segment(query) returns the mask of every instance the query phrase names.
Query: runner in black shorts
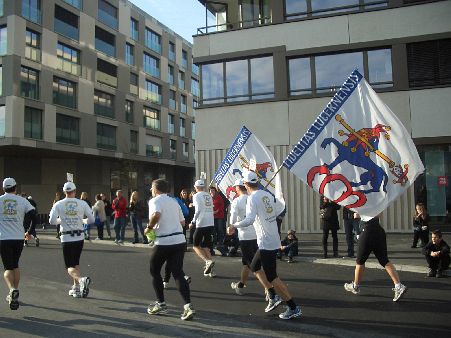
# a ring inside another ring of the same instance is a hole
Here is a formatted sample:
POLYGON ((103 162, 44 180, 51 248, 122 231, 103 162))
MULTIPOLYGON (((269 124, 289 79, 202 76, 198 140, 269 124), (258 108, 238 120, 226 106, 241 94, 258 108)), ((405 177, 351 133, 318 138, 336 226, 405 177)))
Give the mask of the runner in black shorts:
POLYGON ((407 287, 400 282, 399 276, 394 265, 388 261, 386 235, 384 229, 380 226, 378 217, 376 217, 364 223, 359 239, 359 245, 356 263, 354 281, 350 283, 345 283, 344 287, 346 291, 356 294, 360 293, 360 284, 365 268, 365 263, 372 251, 379 262, 385 269, 392 280, 395 286, 393 289, 394 293, 393 301, 396 302, 406 293, 407 287))

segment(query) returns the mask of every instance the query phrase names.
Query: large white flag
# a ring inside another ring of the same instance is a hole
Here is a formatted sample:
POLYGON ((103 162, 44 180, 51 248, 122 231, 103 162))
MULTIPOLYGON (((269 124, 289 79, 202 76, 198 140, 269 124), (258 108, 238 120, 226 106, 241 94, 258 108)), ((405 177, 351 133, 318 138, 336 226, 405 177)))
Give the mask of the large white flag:
POLYGON ((391 110, 385 105, 359 72, 355 70, 316 119, 285 160, 283 165, 315 190, 332 200, 359 213, 363 220, 368 220, 382 212, 394 200, 407 189, 424 170, 423 166, 409 133, 391 110))
POLYGON ((220 166, 214 176, 214 180, 219 188, 231 202, 235 196, 234 184, 237 179, 242 177, 243 170, 251 170, 257 173, 260 179, 260 188, 266 190, 284 204, 282 193, 280 176, 273 177, 277 172, 278 167, 272 154, 267 148, 250 130, 243 126, 231 146, 220 166))

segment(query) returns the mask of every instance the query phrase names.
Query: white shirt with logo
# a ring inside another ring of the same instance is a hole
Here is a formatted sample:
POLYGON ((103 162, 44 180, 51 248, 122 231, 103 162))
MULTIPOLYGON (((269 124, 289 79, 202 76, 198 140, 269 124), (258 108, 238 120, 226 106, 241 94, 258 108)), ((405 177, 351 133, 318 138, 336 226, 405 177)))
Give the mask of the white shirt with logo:
MULTIPOLYGON (((230 223, 233 224, 240 221, 245 219, 246 213, 246 207, 248 196, 247 194, 244 194, 234 199, 231 205, 231 214, 230 223)), ((240 241, 247 240, 254 240, 257 238, 254 226, 247 226, 249 227, 238 228, 238 237, 240 241)))
POLYGON ((214 226, 213 202, 212 198, 208 192, 200 191, 193 195, 193 204, 195 209, 195 213, 191 222, 196 224, 196 228, 200 228, 205 227, 214 226))
POLYGON ((23 224, 25 214, 34 209, 27 199, 24 198, 15 194, 5 193, 0 198, 0 240, 24 240, 25 230, 23 224))
POLYGON ((184 243, 186 242, 181 223, 185 221, 181 208, 176 199, 165 194, 161 194, 153 198, 149 202, 149 218, 156 212, 160 213, 160 218, 154 229, 156 236, 155 245, 172 245, 184 243))
POLYGON ((70 242, 79 241, 84 239, 83 224, 83 219, 87 217, 87 224, 91 224, 96 223, 91 209, 85 201, 75 198, 65 198, 59 201, 54 204, 50 212, 49 219, 50 224, 58 224, 58 217, 60 220, 60 229, 61 233, 69 231, 74 231, 81 230, 80 235, 62 234, 60 238, 62 242, 70 242))
POLYGON ((259 249, 268 250, 275 250, 279 249, 281 244, 276 221, 276 216, 282 212, 283 208, 281 203, 275 203, 274 198, 271 194, 263 190, 256 190, 248 197, 246 207, 246 215, 245 219, 234 224, 236 228, 246 227, 253 224, 256 232, 258 245, 259 249))

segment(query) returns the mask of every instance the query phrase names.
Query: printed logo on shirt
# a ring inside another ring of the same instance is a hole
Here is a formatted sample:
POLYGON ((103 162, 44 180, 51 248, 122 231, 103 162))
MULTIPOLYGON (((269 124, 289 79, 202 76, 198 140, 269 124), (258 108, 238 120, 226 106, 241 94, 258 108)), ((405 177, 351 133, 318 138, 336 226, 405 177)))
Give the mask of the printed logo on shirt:
POLYGON ((73 216, 77 215, 77 206, 78 206, 77 202, 66 202, 65 205, 65 214, 69 216, 73 216))
POLYGON ((273 208, 271 204, 270 198, 268 196, 264 196, 262 199, 262 201, 265 207, 266 211, 268 214, 273 212, 273 208))
POLYGON ((211 196, 207 195, 206 196, 205 194, 204 199, 205 206, 209 207, 212 206, 212 201, 211 196))
POLYGON ((3 214, 8 215, 16 215, 17 213, 17 200, 5 199, 3 203, 3 214))

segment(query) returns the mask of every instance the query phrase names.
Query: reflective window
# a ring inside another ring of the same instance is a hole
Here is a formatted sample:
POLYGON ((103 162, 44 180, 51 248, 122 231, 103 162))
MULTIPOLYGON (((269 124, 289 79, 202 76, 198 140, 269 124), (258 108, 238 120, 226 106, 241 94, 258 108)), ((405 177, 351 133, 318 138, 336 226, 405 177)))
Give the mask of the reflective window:
POLYGON ((138 75, 134 73, 130 73, 130 93, 136 95, 138 95, 138 75))
POLYGON ((131 123, 133 123, 134 119, 134 104, 132 101, 126 100, 125 103, 125 116, 126 122, 131 123))
POLYGON ((143 57, 143 63, 144 71, 149 74, 157 78, 160 78, 160 60, 144 52, 143 57))
POLYGON ((187 109, 187 98, 184 94, 180 95, 180 111, 181 113, 185 113, 186 115, 187 109))
POLYGON ((182 51, 182 61, 181 65, 186 69, 188 68, 188 58, 187 51, 183 50, 182 51))
POLYGON ((160 54, 161 54, 161 36, 148 28, 146 28, 145 33, 145 45, 149 48, 160 54))
POLYGON ((36 32, 29 29, 26 29, 26 36, 25 53, 25 57, 34 61, 35 61, 39 62, 41 58, 40 43, 40 34, 36 32))
POLYGON ((368 51, 368 72, 369 70, 368 78, 373 87, 380 88, 389 86, 389 87, 393 86, 392 68, 391 55, 391 49, 383 49, 379 50, 372 50, 368 51))
POLYGON ((170 157, 172 159, 176 159, 177 145, 175 140, 169 139, 169 143, 170 157))
POLYGON ((0 26, 0 55, 6 55, 7 51, 7 28, 6 26, 2 26, 1 28, 0 26))
POLYGON ((97 147, 100 148, 110 150, 115 150, 116 148, 116 127, 114 126, 109 125, 100 123, 97 123, 97 147))
POLYGON ((71 144, 80 145, 80 138, 79 119, 77 118, 56 113, 56 142, 71 144))
POLYGON ((22 0, 22 16, 31 21, 36 23, 40 23, 41 21, 41 1, 39 0, 22 0))
POLYGON ((94 92, 94 111, 96 115, 99 115, 113 118, 115 117, 114 106, 114 96, 110 94, 96 90, 94 92))
POLYGON ((76 108, 77 104, 77 100, 76 83, 57 77, 53 77, 53 103, 71 108, 76 108))
POLYGON ((176 92, 172 90, 169 90, 169 108, 175 110, 177 109, 176 92))
POLYGON ((195 138, 196 132, 196 125, 194 121, 192 121, 191 124, 191 137, 194 141, 195 138))
POLYGON ((79 39, 79 20, 78 16, 67 10, 59 6, 55 5, 54 26, 54 31, 60 34, 72 39, 77 40, 79 39))
POLYGON ((193 78, 191 78, 191 93, 195 96, 200 96, 199 81, 193 78))
POLYGON ((5 105, 0 105, 0 138, 6 137, 5 136, 5 128, 6 110, 5 105))
POLYGON ((189 144, 185 142, 183 142, 182 145, 183 145, 182 150, 182 154, 186 161, 188 159, 189 155, 189 144))
POLYGON ((185 89, 185 73, 181 71, 179 71, 178 78, 178 87, 181 89, 185 89))
POLYGON ((192 68, 191 66, 192 70, 192 73, 196 75, 199 75, 199 66, 193 63, 192 64, 192 68))
POLYGON ((95 46, 96 50, 97 50, 104 53, 109 56, 114 57, 115 57, 116 53, 115 46, 115 36, 97 26, 95 28, 95 46))
POLYGON ((136 131, 131 130, 130 133, 130 152, 134 154, 137 154, 138 152, 138 132, 136 131))
POLYGON ((82 0, 62 0, 65 2, 81 10, 82 8, 82 0))
POLYGON ((29 107, 25 107, 24 116, 24 137, 26 138, 39 139, 43 139, 42 120, 42 110, 36 109, 29 107))
POLYGON ((297 59, 289 59, 289 71, 290 91, 290 95, 312 94, 310 61, 310 58, 301 58, 297 59))
POLYGON ((81 75, 80 58, 80 52, 77 50, 69 46, 59 42, 57 44, 57 60, 58 58, 57 68, 64 71, 76 75, 81 75))
POLYGON ((169 42, 169 47, 168 56, 169 60, 174 61, 175 61, 175 44, 171 42, 169 42))
POLYGON ((126 64, 133 66, 134 64, 134 46, 130 44, 126 43, 125 52, 125 58, 126 64))
POLYGON ((161 104, 161 86, 151 81, 147 80, 145 82, 145 95, 144 99, 156 104, 161 104))
POLYGON ((228 102, 237 101, 248 100, 249 98, 248 67, 248 60, 238 60, 236 61, 232 61, 226 62, 226 76, 227 100, 228 102))
POLYGON ((96 81, 110 86, 113 87, 117 87, 117 66, 113 64, 98 58, 97 60, 97 64, 96 81))
POLYGON ((270 98, 274 97, 274 81, 273 58, 271 57, 264 57, 260 58, 256 58, 250 59, 251 77, 251 91, 252 97, 250 98, 254 100, 257 99, 270 98))
POLYGON ((144 127, 156 130, 160 130, 160 113, 158 110, 146 107, 143 108, 144 127))
POLYGON ((3 81, 3 76, 2 78, 3 68, 1 64, 0 67, 0 96, 4 95, 3 94, 3 85, 2 87, 3 81))
POLYGON ((139 25, 138 21, 132 18, 130 20, 130 27, 131 35, 132 39, 137 40, 138 40, 139 36, 139 25))
POLYGON ((99 20, 112 28, 117 29, 118 27, 118 20, 117 18, 118 12, 117 8, 113 6, 109 3, 103 0, 98 0, 98 18, 99 20))
POLYGON ((185 124, 186 122, 184 118, 180 118, 180 128, 179 132, 181 137, 185 137, 186 135, 186 126, 185 124))
POLYGON ((146 156, 149 157, 160 157, 162 153, 161 148, 161 146, 157 145, 151 145, 147 144, 146 147, 146 156))
POLYGON ((202 65, 202 98, 204 104, 215 103, 219 103, 224 102, 224 88, 223 67, 223 63, 216 63, 210 64, 202 65))
POLYGON ((26 67, 22 66, 21 69, 21 96, 24 97, 39 100, 39 72, 31 68, 26 67))
POLYGON ((4 0, 0 0, 0 16, 3 16, 4 12, 4 0))
POLYGON ((268 23, 271 23, 271 17, 269 4, 270 0, 241 0, 240 12, 241 16, 241 27, 251 27, 257 25, 268 23))
POLYGON ((173 134, 174 134, 175 128, 175 118, 173 114, 168 114, 168 133, 173 134))
POLYGON ((172 85, 174 85, 174 67, 170 65, 168 65, 168 83, 172 85))

